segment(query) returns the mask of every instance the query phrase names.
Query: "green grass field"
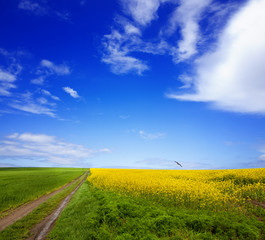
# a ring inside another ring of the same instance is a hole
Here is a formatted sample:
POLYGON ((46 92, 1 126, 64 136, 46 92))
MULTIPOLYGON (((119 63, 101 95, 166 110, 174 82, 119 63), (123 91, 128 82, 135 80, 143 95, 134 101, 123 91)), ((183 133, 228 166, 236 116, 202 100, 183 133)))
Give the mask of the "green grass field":
POLYGON ((83 176, 83 177, 79 179, 75 182, 67 187, 63 190, 55 195, 49 198, 48 200, 41 204, 35 209, 27 215, 6 228, 2 231, 0 233, 0 240, 23 240, 28 238, 31 234, 31 229, 37 224, 54 211, 62 200, 71 193, 86 176, 83 176))
POLYGON ((6 214, 2 213, 7 210, 15 208, 24 203, 28 202, 37 198, 43 195, 51 192, 57 189, 83 174, 87 169, 75 168, 0 168, 0 218, 6 214))
POLYGON ((80 188, 61 215, 52 231, 49 235, 49 239, 56 240, 62 239, 77 240, 92 240, 96 239, 101 240, 126 240, 143 239, 148 240, 169 239, 173 240, 190 239, 195 240, 220 239, 224 240, 235 239, 247 240, 264 239, 264 222, 261 221, 253 214, 246 215, 237 211, 225 211, 197 210, 178 208, 139 197, 130 196, 96 188, 92 184, 85 182, 80 188))

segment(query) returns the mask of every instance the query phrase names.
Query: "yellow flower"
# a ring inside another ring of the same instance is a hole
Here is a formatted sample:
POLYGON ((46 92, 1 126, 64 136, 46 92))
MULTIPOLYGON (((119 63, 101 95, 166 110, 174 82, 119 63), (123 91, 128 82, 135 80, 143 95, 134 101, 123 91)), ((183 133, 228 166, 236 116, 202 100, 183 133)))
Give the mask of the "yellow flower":
POLYGON ((252 199, 265 200, 265 169, 247 169, 225 170, 154 170, 110 169, 102 169, 92 168, 88 181, 97 187, 119 192, 147 198, 154 197, 158 199, 165 199, 174 202, 175 205, 193 207, 198 207, 203 208, 208 207, 215 208, 234 205, 235 204, 244 204, 247 199, 252 199))

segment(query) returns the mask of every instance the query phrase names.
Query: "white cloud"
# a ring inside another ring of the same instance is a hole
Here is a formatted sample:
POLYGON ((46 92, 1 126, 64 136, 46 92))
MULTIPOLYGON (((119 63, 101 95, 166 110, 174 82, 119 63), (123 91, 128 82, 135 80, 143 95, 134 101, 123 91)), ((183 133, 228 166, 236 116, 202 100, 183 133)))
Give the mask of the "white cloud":
POLYGON ((103 40, 104 50, 104 54, 102 60, 105 63, 110 64, 112 72, 118 74, 122 74, 130 72, 134 72, 140 75, 148 68, 147 64, 140 60, 134 57, 128 55, 135 51, 135 49, 139 44, 140 39, 139 38, 140 33, 138 29, 132 25, 125 21, 119 21, 125 33, 121 33, 117 30, 113 30, 109 35, 105 35, 103 40))
POLYGON ((4 71, 0 69, 0 81, 10 82, 14 82, 16 80, 16 76, 15 75, 8 72, 4 71))
POLYGON ((121 2, 123 6, 124 11, 134 19, 134 21, 141 25, 145 25, 149 23, 153 20, 157 18, 157 11, 160 5, 161 0, 121 0, 121 2))
POLYGON ((175 63, 192 61, 197 57, 210 48, 209 44, 215 40, 221 29, 229 17, 242 3, 239 2, 235 3, 227 2, 223 3, 210 0, 120 0, 123 8, 124 15, 115 16, 113 24, 111 27, 111 33, 103 36, 103 42, 102 61, 110 65, 112 72, 116 74, 135 73, 141 76, 144 71, 149 70, 149 65, 135 54, 140 53, 145 53, 157 55, 170 55, 175 63), (169 14, 159 18, 159 11, 166 2, 169 14), (160 21, 160 29, 154 27, 154 20, 160 21))
POLYGON ((0 96, 4 96, 8 97, 12 95, 11 89, 17 88, 16 84, 15 83, 18 77, 18 76, 22 70, 22 66, 19 63, 17 57, 24 54, 23 52, 8 52, 7 50, 0 48, 0 58, 2 54, 3 58, 4 56, 4 61, 2 62, 6 62, 6 67, 0 66, 0 96))
POLYGON ((28 0, 23 0, 19 2, 18 8, 21 9, 26 10, 31 12, 36 15, 46 15, 47 13, 47 9, 39 4, 40 3, 30 1, 28 0))
POLYGON ((180 0, 180 6, 177 7, 169 22, 169 27, 168 25, 167 33, 171 34, 176 31, 177 27, 181 28, 180 33, 181 31, 182 39, 178 43, 178 48, 177 55, 175 61, 180 62, 190 58, 192 56, 197 53, 197 44, 200 39, 200 32, 199 21, 204 10, 210 4, 211 0, 180 0))
POLYGON ((45 76, 39 76, 39 77, 32 79, 31 82, 33 84, 39 85, 43 85, 45 78, 45 76))
MULTIPOLYGON (((49 91, 42 89, 37 89, 37 91, 23 93, 19 92, 19 87, 15 94, 11 92, 12 89, 17 88, 18 83, 17 79, 21 79, 20 74, 22 70, 22 67, 19 62, 20 56, 24 56, 26 53, 19 51, 13 52, 9 52, 4 49, 0 49, 0 57, 4 56, 4 59, 7 63, 5 67, 0 66, 0 96, 6 96, 0 100, 6 103, 7 110, 0 112, 3 113, 7 113, 14 112, 7 108, 12 108, 12 110, 20 111, 34 114, 45 115, 52 117, 56 117, 55 111, 56 103, 53 101, 60 101, 59 97, 52 95, 49 91)), ((36 74, 40 76, 30 82, 36 84, 43 84, 44 80, 50 75, 55 74, 61 75, 70 73, 69 69, 65 64, 57 65, 47 60, 43 60, 36 74)))
MULTIPOLYGON (((55 142, 55 138, 54 136, 50 136, 43 134, 38 134, 24 133, 22 134, 14 133, 7 136, 6 137, 6 138, 14 140, 18 140, 26 142, 44 143, 50 142, 55 142)), ((12 142, 8 143, 11 144, 12 144, 12 142)))
POLYGON ((40 98, 36 98, 36 102, 37 102, 43 105, 56 106, 56 103, 54 103, 47 100, 49 99, 42 97, 38 97, 40 98))
POLYGON ((108 56, 106 56, 101 60, 104 62, 111 65, 111 69, 113 73, 120 74, 122 74, 130 72, 135 72, 139 75, 141 75, 144 71, 148 69, 148 66, 140 60, 133 57, 124 55, 122 53, 118 53, 116 54, 112 54, 108 56))
POLYGON ((13 88, 16 88, 16 86, 13 82, 17 81, 16 80, 16 75, 4 70, 3 71, 0 67, 0 96, 10 96, 11 94, 11 92, 9 90, 13 88))
POLYGON ((120 74, 132 72, 139 74, 140 75, 145 71, 149 69, 148 65, 140 59, 132 55, 135 53, 140 52, 152 54, 165 54, 173 56, 173 60, 177 63, 188 59, 192 56, 197 53, 197 43, 201 39, 200 35, 199 22, 201 20, 201 16, 206 7, 210 4, 211 0, 191 0, 187 1, 161 0, 128 0, 130 1, 121 0, 124 12, 128 17, 123 17, 119 16, 115 18, 114 25, 110 34, 104 36, 103 41, 104 52, 103 54, 102 61, 110 65, 113 73, 120 74), (158 9, 164 2, 169 2, 176 9, 173 15, 168 15, 169 21, 168 26, 156 31, 158 32, 157 36, 151 39, 144 39, 142 32, 144 32, 150 26, 152 21, 158 18, 158 9), (182 37, 178 42, 178 47, 168 41, 168 37, 177 31, 177 29, 182 37))
POLYGON ((70 68, 65 64, 56 64, 48 60, 45 59, 41 60, 40 65, 35 73, 39 76, 31 80, 32 85, 33 84, 40 85, 44 85, 45 79, 52 75, 60 75, 58 76, 66 75, 70 74, 70 68))
POLYGON ((230 111, 245 113, 258 113, 265 114, 265 70, 264 66, 265 58, 265 27, 264 29, 265 16, 264 12, 265 6, 265 0, 252 0, 239 11, 230 21, 220 36, 216 50, 211 53, 205 54, 197 61, 196 65, 197 73, 194 77, 195 93, 179 94, 169 94, 166 96, 185 101, 192 101, 211 102, 217 108, 230 111))
POLYGON ((108 148, 102 148, 104 149, 100 149, 99 152, 107 153, 111 153, 111 150, 108 148))
POLYGON ((124 29, 126 34, 129 35, 141 35, 141 31, 139 30, 140 29, 131 24, 127 22, 124 24, 124 29))
POLYGON ((47 135, 43 134, 23 133, 22 134, 14 133, 5 138, 9 140, 4 140, 0 142, 0 157, 18 157, 38 159, 43 159, 50 162, 61 164, 75 164, 81 161, 92 157, 96 154, 103 153, 108 153, 111 151, 107 148, 99 149, 97 150, 93 149, 89 149, 82 145, 75 144, 66 142, 54 136, 47 135))
POLYGON ((70 70, 68 66, 64 64, 59 64, 57 65, 50 61, 45 59, 43 59, 40 64, 41 64, 41 66, 49 70, 49 73, 53 74, 62 75, 66 75, 70 74, 70 70))
POLYGON ((41 89, 41 92, 43 95, 51 97, 53 100, 60 101, 60 98, 51 94, 50 92, 44 89, 41 89))
POLYGON ((10 103, 9 106, 15 109, 26 112, 41 115, 46 115, 51 117, 55 117, 56 116, 53 109, 50 108, 36 103, 30 103, 16 102, 18 103, 13 102, 15 103, 10 103))
POLYGON ((12 101, 10 101, 8 105, 13 108, 18 110, 30 113, 42 115, 46 115, 52 117, 56 117, 55 111, 54 107, 56 104, 51 103, 46 100, 42 101, 37 99, 35 101, 33 94, 29 92, 22 94, 16 99, 12 101))
POLYGON ((63 90, 67 93, 71 95, 69 96, 72 96, 74 98, 80 98, 80 97, 77 92, 78 91, 76 91, 73 89, 69 87, 63 87, 63 90))
POLYGON ((164 54, 168 51, 168 46, 166 42, 160 39, 154 43, 151 41, 143 41, 142 36, 142 31, 147 24, 156 18, 156 12, 159 6, 161 1, 129 0, 131 1, 122 1, 122 3, 125 13, 133 18, 132 21, 128 18, 119 16, 115 18, 114 24, 117 26, 112 28, 111 33, 104 36, 102 43, 104 48, 102 60, 105 63, 109 64, 111 67, 111 71, 116 74, 135 73, 138 75, 142 75, 144 71, 148 70, 150 66, 144 61, 132 55, 135 53, 140 52, 155 54, 164 54))
POLYGON ((186 74, 183 74, 178 77, 178 78, 183 84, 183 86, 179 87, 183 89, 187 88, 190 88, 192 84, 193 80, 190 76, 186 74))
POLYGON ((140 137, 147 140, 153 140, 157 139, 162 138, 165 136, 165 133, 148 133, 142 130, 140 130, 139 133, 140 137))

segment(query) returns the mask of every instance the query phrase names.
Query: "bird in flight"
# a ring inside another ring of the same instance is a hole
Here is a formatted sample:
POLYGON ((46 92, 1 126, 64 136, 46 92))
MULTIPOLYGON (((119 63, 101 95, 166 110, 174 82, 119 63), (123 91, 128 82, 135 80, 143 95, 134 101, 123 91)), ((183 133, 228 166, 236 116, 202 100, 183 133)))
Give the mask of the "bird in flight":
POLYGON ((183 167, 182 166, 179 162, 175 161, 175 164, 176 162, 179 166, 183 167))

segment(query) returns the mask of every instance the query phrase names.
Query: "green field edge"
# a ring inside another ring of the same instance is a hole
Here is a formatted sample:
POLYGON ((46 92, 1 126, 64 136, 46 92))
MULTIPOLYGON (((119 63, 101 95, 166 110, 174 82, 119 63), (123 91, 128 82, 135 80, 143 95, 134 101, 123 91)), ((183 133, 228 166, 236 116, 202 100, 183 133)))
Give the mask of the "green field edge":
POLYGON ((51 197, 43 203, 41 204, 30 213, 21 219, 17 221, 0 232, 0 240, 19 240, 26 239, 32 235, 31 231, 34 227, 37 224, 44 219, 53 212, 64 199, 66 197, 82 182, 85 177, 86 179, 86 175, 82 177, 81 177, 75 182, 60 192, 55 195, 51 197))
POLYGON ((159 203, 137 197, 130 196, 111 191, 100 189, 94 186, 90 182, 85 182, 78 190, 60 216, 51 232, 47 238, 51 240, 81 240, 85 239, 90 240, 131 240, 136 239, 155 240, 159 239, 172 240, 190 239, 193 240, 227 240, 231 239, 250 240, 260 240, 265 238, 265 226, 264 222, 260 221, 252 214, 248 216, 237 211, 220 211, 216 212, 204 209, 197 210, 191 209, 168 207, 159 203))
MULTIPOLYGON (((36 200, 45 195, 47 195, 58 190, 63 187, 72 182, 73 182, 80 177, 85 174, 86 170, 84 169, 82 173, 76 177, 70 180, 62 185, 59 186, 51 189, 43 193, 36 196, 37 197, 32 197, 26 201, 16 204, 1 211, 0 212, 0 219, 4 218, 5 217, 10 214, 18 208, 31 202, 36 200)), ((5 168, 5 170, 13 170, 17 168, 15 168, 5 168)), ((23 170, 29 168, 20 168, 23 170)), ((51 169, 49 168, 41 168, 44 169, 51 169)), ((1 169, 3 169, 2 167, 1 169)))

